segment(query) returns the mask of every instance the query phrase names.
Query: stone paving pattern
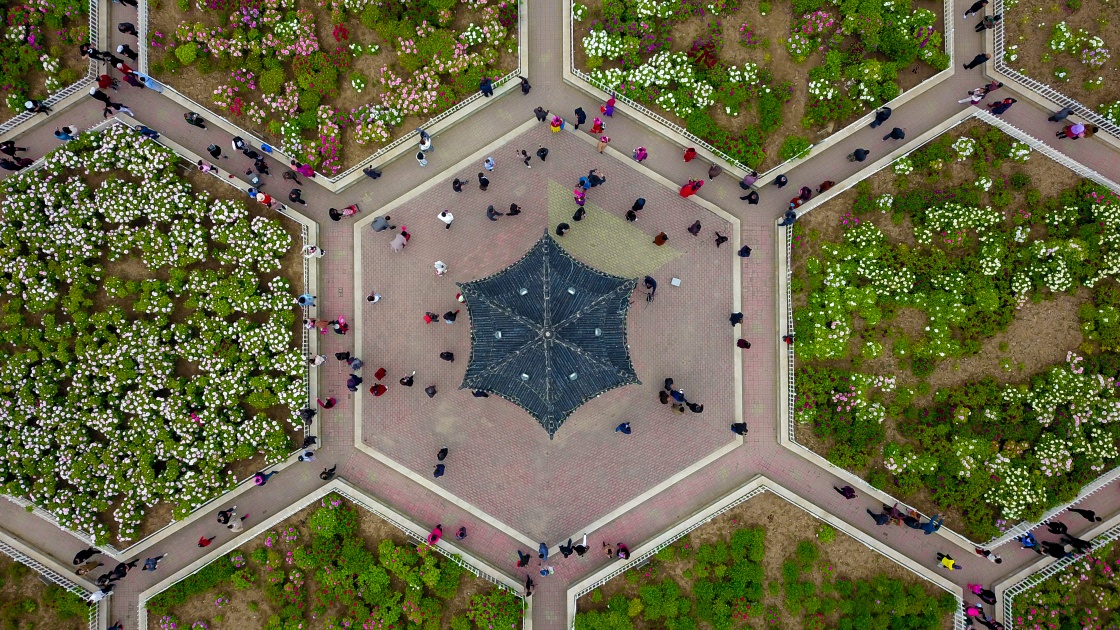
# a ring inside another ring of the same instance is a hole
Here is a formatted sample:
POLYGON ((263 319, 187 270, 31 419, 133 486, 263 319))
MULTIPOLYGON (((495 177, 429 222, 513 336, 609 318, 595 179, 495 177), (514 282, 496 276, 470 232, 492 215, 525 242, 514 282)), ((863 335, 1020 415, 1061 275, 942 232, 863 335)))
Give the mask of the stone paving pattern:
MULTIPOLYGON (((443 486, 522 531, 541 536, 567 532, 655 482, 670 466, 645 467, 696 439, 715 446, 726 417, 726 368, 698 358, 720 355, 734 338, 718 303, 690 304, 678 297, 701 289, 699 281, 673 294, 665 281, 653 305, 636 304, 631 319, 633 353, 643 385, 632 387, 637 405, 652 405, 658 378, 671 374, 685 389, 703 394, 704 415, 641 421, 626 440, 610 431, 619 407, 630 402, 630 393, 619 389, 576 413, 550 444, 537 424, 493 398, 469 417, 483 419, 451 432, 448 407, 475 403, 454 390, 468 351, 467 320, 448 327, 413 332, 421 310, 452 307, 452 280, 474 278, 515 258, 544 230, 544 191, 521 183, 530 175, 503 149, 491 196, 506 201, 525 188, 524 216, 500 220, 501 238, 480 218, 482 192, 465 191, 453 229, 442 235, 432 207, 449 194, 449 169, 527 120, 537 104, 568 117, 577 105, 591 113, 599 102, 562 80, 563 3, 528 0, 531 95, 508 95, 434 138, 436 149, 423 170, 409 156, 386 167, 384 177, 330 196, 311 182, 303 187, 309 207, 297 209, 320 222, 320 245, 328 251, 320 276, 318 317, 354 316, 355 297, 375 287, 353 287, 354 225, 327 221, 326 208, 358 203, 368 213, 435 178, 437 187, 400 211, 419 236, 395 261, 386 248, 364 248, 365 241, 383 242, 363 234, 364 275, 409 265, 407 277, 384 273, 386 301, 363 313, 362 327, 370 331, 361 351, 372 369, 386 361, 391 392, 378 404, 363 390, 367 442, 375 448, 408 441, 407 448, 392 447, 402 471, 355 450, 353 407, 345 395, 336 409, 322 413, 321 448, 315 464, 291 464, 265 486, 236 497, 239 510, 255 519, 280 510, 316 487, 320 465, 339 463, 339 475, 421 523, 468 526, 467 550, 512 573, 520 541, 412 478, 426 470, 443 440, 456 440, 443 486), (669 327, 701 333, 676 340, 671 333, 647 340, 659 315, 669 327), (403 369, 418 369, 417 387, 403 395, 396 381, 403 369), (435 279, 431 267, 436 253, 452 266, 450 277, 435 279), (599 465, 583 472, 573 463, 601 449, 599 465), (436 400, 422 399, 424 378, 441 384, 436 400), (442 364, 434 355, 446 345, 457 354, 455 365, 442 364), (485 457, 502 457, 510 473, 486 466, 485 457), (579 500, 578 515, 563 515, 565 502, 579 500), (482 439, 500 433, 499 443, 483 446, 482 439), (608 480, 614 480, 615 494, 602 494, 608 480), (480 242, 459 238, 474 229, 480 242), (502 180, 512 170, 519 184, 502 180)), ((639 545, 760 473, 863 530, 883 538, 896 552, 932 566, 937 551, 951 551, 966 568, 949 576, 958 583, 995 583, 1038 560, 1012 543, 999 548, 1004 564, 987 563, 940 536, 927 536, 905 529, 875 528, 864 512, 870 500, 845 501, 831 489, 838 477, 777 445, 774 355, 776 350, 774 223, 797 187, 850 177, 861 167, 844 159, 856 147, 871 149, 873 161, 897 146, 881 142, 882 131, 865 129, 821 149, 788 173, 791 186, 781 191, 764 186, 758 207, 740 202, 736 179, 726 175, 706 184, 698 196, 735 215, 740 221, 740 237, 755 253, 742 263, 742 332, 754 346, 742 355, 744 420, 752 429, 741 445, 591 533, 592 547, 601 540, 639 545)), ((912 138, 967 110, 955 100, 987 80, 983 68, 967 71, 959 67, 983 49, 983 36, 970 30, 978 18, 960 19, 970 0, 958 0, 948 22, 957 26, 953 78, 895 110, 891 120, 912 138)), ((194 543, 202 535, 230 536, 211 521, 213 509, 195 515, 174 532, 129 555, 146 557, 171 552, 157 573, 134 574, 120 584, 111 599, 112 617, 135 629, 138 593, 203 555, 194 543)), ((623 178, 642 179, 614 155, 597 156, 587 135, 549 137, 550 165, 531 177, 568 183, 587 164, 606 165, 610 182, 590 195, 591 203, 613 214, 635 193, 618 183, 623 178)), ((679 185, 690 177, 703 177, 707 163, 681 161, 682 148, 620 111, 608 122, 612 145, 625 155, 640 143, 651 153, 643 167, 679 185)), ((1120 181, 1120 161, 1105 141, 1062 142, 1054 139, 1047 114, 1008 85, 994 95, 1021 98, 1002 118, 1114 181, 1120 181)), ((706 216, 687 201, 677 199, 647 213, 665 213, 666 230, 683 254, 659 267, 657 274, 725 278, 726 259, 710 245, 708 219, 702 236, 693 243, 681 231, 692 215, 706 216)), ((215 130, 201 132, 185 125, 182 109, 150 91, 124 87, 114 97, 133 108, 138 119, 201 156, 210 141, 228 147, 230 135, 215 130)), ((566 627, 566 586, 604 566, 607 558, 591 553, 584 558, 554 559, 557 574, 540 580, 534 595, 534 626, 540 630, 566 627)), ((0 527, 66 564, 84 543, 8 502, 0 502, 0 527)), ((101 109, 88 100, 16 130, 21 143, 35 157, 57 146, 52 130, 66 123, 89 127, 101 120, 101 109)), ((1083 503, 1105 516, 1120 511, 1120 495, 1114 482, 1083 503)), ((136 21, 135 9, 114 3, 106 30, 113 45, 132 41, 114 29, 117 21, 136 21)), ((319 369, 323 393, 337 392, 344 375, 333 360, 319 369)), ((323 336, 321 352, 352 351, 353 337, 323 336)), ((266 190, 281 197, 287 190, 279 176, 284 165, 275 164, 266 190)), ((217 165, 243 173, 249 161, 237 155, 217 165)), ((1062 518, 1076 535, 1090 528, 1079 516, 1062 518)), ((676 191, 664 188, 644 196, 670 199, 676 191)), ((644 216, 635 229, 662 229, 644 216)), ((527 135, 546 133, 542 124, 527 135)))
MULTIPOLYGON (((725 393, 735 388, 731 368, 737 335, 730 324, 733 265, 741 264, 730 245, 714 246, 714 230, 728 235, 730 224, 670 190, 643 179, 640 173, 592 150, 572 134, 552 134, 542 122, 493 152, 497 166, 484 193, 476 183, 481 161, 450 170, 404 208, 390 211, 391 223, 408 228, 412 239, 401 253, 392 253, 389 244, 398 231, 361 230, 362 292, 378 291, 384 299, 363 309, 361 355, 367 380, 379 366, 388 370, 386 395, 375 398, 363 387, 363 441, 421 475, 431 477, 439 447, 448 446, 447 473, 438 484, 534 540, 554 540, 575 531, 732 440, 733 402, 725 393), (580 259, 608 272, 637 271, 630 265, 662 229, 671 234, 663 266, 644 270, 660 281, 654 301, 646 303, 642 286, 635 291, 628 323, 631 357, 642 384, 610 390, 576 410, 552 438, 521 408, 498 397, 478 398, 459 388, 471 353, 468 309, 456 301, 457 284, 493 275, 520 259, 550 226, 549 214, 563 217, 573 229, 557 241, 562 246, 595 253, 580 259), (675 415, 656 399, 665 377, 673 377, 690 399, 706 405, 702 414, 675 415), (598 168, 608 182, 588 190, 588 215, 574 222, 573 183, 592 168, 598 168), (534 159, 528 168, 511 157, 518 148, 535 149, 543 143, 550 149, 546 163, 534 159), (424 311, 442 313, 462 308, 455 324, 424 323, 424 311), (490 221, 485 215, 487 204, 505 212, 516 201, 523 213, 490 221), (622 216, 640 194, 647 202, 636 223, 628 223, 622 216), (455 193, 450 182, 454 177, 473 180, 462 193, 455 193), (435 216, 449 208, 455 218, 449 230, 435 216), (633 434, 627 437, 612 430, 623 421, 632 421, 633 434), (399 377, 417 370, 413 388, 399 386, 399 377), (438 259, 450 267, 446 276, 435 276, 433 264, 438 259), (702 220, 702 232, 694 237, 685 230, 696 220, 702 220), (455 353, 453 364, 437 358, 442 350, 455 353), (439 393, 429 400, 422 389, 434 384, 439 393), (672 277, 683 279, 680 288, 669 285, 672 277)), ((332 375, 327 391, 345 393, 344 374, 332 375)))

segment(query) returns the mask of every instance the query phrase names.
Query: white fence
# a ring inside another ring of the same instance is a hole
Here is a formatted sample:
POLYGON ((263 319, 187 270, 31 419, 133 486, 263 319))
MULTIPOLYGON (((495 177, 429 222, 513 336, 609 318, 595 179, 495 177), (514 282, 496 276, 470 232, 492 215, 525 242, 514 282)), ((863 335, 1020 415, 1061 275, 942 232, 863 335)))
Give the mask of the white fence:
MULTIPOLYGON (((43 102, 48 106, 53 105, 81 91, 85 91, 97 75, 97 61, 90 59, 88 63, 86 76, 56 93, 49 95, 43 102)), ((89 35, 91 43, 96 47, 98 30, 98 0, 89 0, 88 4, 89 18, 89 35)), ((39 115, 25 112, 21 113, 0 124, 0 134, 9 132, 25 122, 39 115)), ((67 53, 71 52, 68 48, 67 53)))
MULTIPOLYGON (((1048 85, 1026 76, 1007 66, 1004 59, 1006 50, 1006 37, 1005 24, 1010 20, 1004 19, 997 23, 994 33, 994 49, 993 56, 995 70, 1032 91, 1037 93, 1056 103, 1061 107, 1070 107, 1076 115, 1086 121, 1098 126, 1102 130, 1120 138, 1120 127, 1097 112, 1077 101, 1065 95, 1048 85)), ((993 14, 1006 16, 1004 0, 995 0, 993 14)), ((951 11, 946 13, 946 21, 952 15, 951 11)))
MULTIPOLYGON (((16 548, 0 541, 0 551, 9 556, 14 560, 27 566, 51 582, 85 601, 89 599, 90 592, 63 575, 50 568, 16 548)), ((88 606, 88 621, 90 630, 98 630, 98 611, 99 605, 88 606)))

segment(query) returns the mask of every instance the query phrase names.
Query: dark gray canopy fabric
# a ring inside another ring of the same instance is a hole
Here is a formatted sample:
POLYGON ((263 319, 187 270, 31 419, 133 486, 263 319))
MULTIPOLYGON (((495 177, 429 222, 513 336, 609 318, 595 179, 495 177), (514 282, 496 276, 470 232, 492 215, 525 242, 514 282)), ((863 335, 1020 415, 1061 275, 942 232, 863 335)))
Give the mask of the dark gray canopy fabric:
POLYGON ((569 415, 582 404, 605 391, 628 384, 639 383, 630 358, 626 338, 627 315, 636 280, 606 274, 575 260, 547 233, 522 259, 495 275, 459 285, 470 315, 472 342, 471 358, 461 388, 486 391, 504 398, 526 409, 552 437, 569 415))

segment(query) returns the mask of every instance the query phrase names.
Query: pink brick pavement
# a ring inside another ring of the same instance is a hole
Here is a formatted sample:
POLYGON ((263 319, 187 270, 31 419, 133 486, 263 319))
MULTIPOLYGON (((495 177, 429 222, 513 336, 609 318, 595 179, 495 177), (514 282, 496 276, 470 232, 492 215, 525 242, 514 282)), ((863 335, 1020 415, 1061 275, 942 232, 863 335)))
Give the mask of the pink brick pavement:
MULTIPOLYGON (((522 433, 506 432, 491 452, 509 457, 520 446, 525 450, 513 470, 528 472, 512 480, 471 446, 471 441, 501 432, 484 423, 510 422, 516 414, 509 404, 490 398, 498 413, 481 407, 467 416, 484 421, 449 434, 446 400, 458 406, 477 402, 453 391, 467 355, 465 319, 451 327, 408 333, 416 318, 378 320, 380 313, 366 311, 365 328, 389 331, 380 339, 407 339, 424 358, 417 370, 438 375, 441 393, 434 402, 421 397, 421 379, 408 395, 415 406, 389 396, 392 405, 424 410, 435 419, 433 432, 398 425, 375 433, 373 441, 410 440, 395 455, 408 467, 424 471, 434 445, 446 438, 458 439, 445 485, 481 504, 493 501, 495 517, 504 509, 508 518, 543 536, 573 531, 594 512, 623 499, 620 495, 601 496, 600 475, 584 475, 595 479, 580 482, 571 463, 601 447, 611 449, 604 471, 633 475, 623 493, 632 496, 671 468, 661 460, 637 474, 633 462, 674 456, 681 440, 696 438, 692 433, 677 433, 678 425, 700 426, 702 439, 719 439, 720 418, 716 408, 727 403, 720 395, 721 379, 708 368, 707 352, 722 353, 731 334, 721 318, 710 317, 711 334, 691 321, 692 313, 660 313, 660 309, 684 308, 662 294, 648 312, 638 303, 632 321, 635 363, 645 384, 631 388, 643 391, 636 404, 649 406, 659 378, 645 375, 669 364, 684 365, 672 374, 687 389, 704 391, 705 414, 695 417, 658 419, 657 431, 636 430, 620 450, 610 439, 622 437, 608 432, 615 422, 597 416, 614 413, 625 390, 616 391, 575 414, 551 444, 541 439, 544 432, 521 414, 518 424, 529 424, 522 433), (642 343, 646 312, 673 319, 672 325, 699 332, 702 350, 694 356, 687 347, 654 356, 653 343, 678 343, 670 338, 642 343), (579 517, 562 515, 558 507, 576 487, 580 499, 579 517), (433 360, 444 342, 451 342, 458 358, 453 367, 433 360), (543 468, 554 465, 567 470, 566 484, 553 483, 556 476, 543 468), (471 485, 476 475, 499 486, 471 485), (606 435, 597 443, 587 439, 595 431, 606 435), (513 498, 495 499, 509 490, 513 498), (690 376, 699 370, 705 379, 690 376), (594 488, 582 493, 589 482, 594 488)), ((788 173, 792 185, 783 191, 764 186, 761 205, 751 207, 736 199, 741 192, 732 178, 722 177, 706 185, 699 195, 741 218, 741 237, 756 253, 742 267, 743 333, 754 345, 744 356, 743 415, 751 427, 746 444, 652 498, 592 534, 592 540, 625 541, 634 547, 761 473, 860 528, 871 531, 865 511, 872 501, 844 501, 829 487, 838 481, 828 472, 777 446, 773 422, 777 407, 771 360, 776 342, 774 312, 773 222, 799 185, 815 185, 825 179, 840 180, 858 170, 843 157, 857 146, 872 149, 872 159, 893 146, 881 142, 882 130, 863 130, 843 141, 816 151, 812 158, 788 173)), ((353 226, 325 221, 325 208, 359 202, 367 212, 432 178, 445 179, 453 174, 444 170, 527 119, 538 103, 567 117, 577 105, 591 113, 598 103, 561 81, 561 3, 528 2, 530 14, 530 76, 535 89, 529 97, 514 95, 493 102, 469 121, 438 134, 430 165, 422 171, 410 158, 386 167, 386 177, 355 186, 334 198, 312 183, 303 186, 310 205, 299 210, 321 222, 320 244, 328 250, 320 277, 320 314, 353 316, 354 295, 370 287, 352 287, 353 226)), ((319 463, 341 462, 340 475, 421 523, 467 524, 471 531, 465 548, 510 572, 517 542, 400 474, 352 449, 353 411, 343 395, 342 402, 337 409, 322 413, 324 446, 315 465, 290 467, 266 486, 255 489, 236 499, 241 510, 259 516, 282 508, 315 487, 319 463)), ((397 264, 421 260, 398 280, 414 284, 415 299, 448 302, 439 285, 456 278, 478 277, 487 264, 499 268, 534 240, 543 219, 526 214, 510 233, 510 248, 494 252, 483 244, 441 243, 433 216, 423 197, 401 215, 418 214, 418 238, 397 264), (446 251, 478 260, 452 263, 452 277, 437 280, 430 275, 431 253, 446 251)), ((200 535, 213 535, 208 513, 191 523, 174 537, 139 554, 146 556, 172 550, 158 574, 131 575, 113 596, 113 612, 134 628, 136 593, 202 554, 194 544, 200 535)), ((183 123, 181 109, 151 92, 123 86, 113 97, 133 107, 139 119, 200 155, 211 141, 228 147, 229 135, 215 130, 199 132, 183 123)), ((625 153, 638 144, 646 146, 651 156, 644 166, 675 182, 702 176, 707 164, 681 162, 680 148, 620 113, 608 121, 612 145, 625 153)), ((958 70, 951 80, 896 110, 889 124, 904 127, 911 139, 966 107, 954 101, 982 81, 981 70, 958 70)), ((1045 121, 1047 113, 1022 97, 1003 118, 1115 181, 1120 179, 1120 162, 1105 142, 1056 142, 1051 134, 1058 127, 1045 121)), ((558 574, 537 581, 534 622, 540 628, 559 628, 566 624, 564 590, 569 583, 603 566, 606 558, 590 555, 582 559, 554 560, 558 574)), ((0 525, 67 564, 80 544, 57 529, 46 527, 13 504, 0 501, 0 525)), ((50 134, 57 125, 76 124, 88 127, 100 120, 100 108, 89 102, 53 115, 20 134, 20 142, 36 156, 59 144, 50 134)), ((952 575, 953 580, 993 582, 1035 561, 1035 555, 1008 545, 998 551, 1006 558, 1001 566, 958 555, 967 569, 952 575)), ((899 553, 930 564, 936 552, 946 549, 939 538, 906 531, 881 529, 874 531, 899 553)), ((983 39, 971 31, 972 22, 949 16, 956 26, 956 64, 961 64, 979 52, 983 39)), ((570 149, 607 162, 611 181, 601 193, 613 209, 628 196, 618 180, 626 169, 594 154, 581 142, 570 149)), ((702 241, 710 251, 691 251, 663 268, 667 274, 717 260, 707 240, 702 241)), ((1106 515, 1120 510, 1120 494, 1113 483, 1084 503, 1106 515)), ((464 204, 450 233, 488 229, 476 206, 464 204)), ((340 384, 338 365, 332 361, 321 368, 321 390, 337 396, 340 384)), ((108 29, 115 45, 127 40, 115 30, 115 24, 135 14, 132 9, 114 4, 108 29)), ((353 338, 330 335, 322 339, 324 353, 352 349, 353 338)), ((563 182, 580 169, 566 159, 549 165, 563 182)), ((266 189, 282 198, 287 190, 279 178, 282 165, 273 164, 274 175, 266 189)), ((533 186, 519 185, 525 192, 510 193, 494 178, 494 194, 540 195, 533 186)), ((220 168, 243 171, 248 161, 239 157, 221 161, 220 168)), ((1088 527, 1078 516, 1063 518, 1078 534, 1088 527)), ((548 138, 551 145, 568 147, 573 138, 548 138)), ((380 349, 372 348, 368 362, 376 365, 380 349)), ((475 190, 462 195, 473 202, 483 195, 475 190)), ((995 95, 1016 96, 1009 85, 995 95)), ((383 355, 394 361, 403 360, 402 352, 383 355)), ((967 1, 958 3, 955 13, 963 13, 967 1)), ((671 242, 674 246, 685 240, 683 233, 671 242)), ((513 220, 501 219, 502 230, 513 220)), ((645 219, 636 227, 650 229, 645 219)), ((521 180, 528 172, 515 170, 521 180)), ((664 411, 655 403, 653 414, 664 411)))
POLYGON ((483 168, 477 163, 444 175, 427 192, 390 214, 394 225, 407 225, 412 237, 404 252, 392 253, 388 244, 397 233, 362 230, 363 291, 377 290, 385 299, 364 309, 362 355, 367 379, 376 367, 386 367, 389 392, 378 399, 364 392, 363 423, 365 443, 424 476, 430 476, 440 446, 450 447, 446 474, 438 484, 535 540, 552 540, 580 529, 731 440, 734 332, 730 324, 733 265, 740 264, 731 246, 714 247, 714 229, 728 234, 728 223, 625 165, 621 165, 570 134, 551 134, 543 123, 493 152, 498 164, 485 193, 475 183, 459 194, 451 189, 452 176, 471 179, 483 168), (641 254, 617 243, 629 235, 651 249, 653 237, 664 228, 680 256, 649 272, 661 283, 654 302, 646 304, 642 288, 635 291, 627 338, 640 384, 609 391, 576 410, 552 439, 522 408, 495 396, 483 399, 458 389, 471 356, 469 318, 465 306, 454 325, 423 322, 424 311, 442 313, 464 306, 455 302, 456 284, 488 276, 516 262, 548 230, 549 185, 560 186, 561 196, 550 201, 567 218, 576 207, 569 194, 573 183, 593 167, 605 173, 608 183, 588 191, 589 215, 560 240, 560 245, 588 244, 609 260, 641 254), (656 399, 666 376, 705 408, 702 414, 675 415, 656 399), (547 161, 527 168, 510 157, 518 147, 533 149, 543 143, 551 150, 547 161), (513 201, 523 208, 522 214, 489 222, 484 213, 488 203, 505 212, 513 201), (648 201, 638 222, 630 224, 620 219, 639 194, 648 201), (449 207, 456 218, 448 230, 435 215, 449 207), (398 377, 416 370, 415 388, 400 387, 398 377), (436 277, 432 265, 438 259, 451 268, 446 276, 436 277), (616 424, 632 421, 632 436, 612 432, 616 424), (703 230, 696 238, 684 230, 695 220, 702 220, 703 230), (455 353, 454 364, 437 358, 442 350, 455 353), (430 400, 422 390, 434 384, 440 393, 430 400), (669 286, 671 277, 682 278, 682 287, 669 286))

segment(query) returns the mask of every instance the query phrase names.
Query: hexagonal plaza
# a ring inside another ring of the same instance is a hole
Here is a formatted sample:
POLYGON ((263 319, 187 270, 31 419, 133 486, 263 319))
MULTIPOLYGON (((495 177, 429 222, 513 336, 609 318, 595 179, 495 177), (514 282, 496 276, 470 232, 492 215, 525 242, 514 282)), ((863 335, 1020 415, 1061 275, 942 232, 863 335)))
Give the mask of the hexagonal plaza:
POLYGON ((514 529, 530 540, 550 540, 577 533, 733 441, 727 426, 735 416, 734 332, 727 319, 733 309, 735 250, 731 242, 716 248, 714 232, 733 236, 736 230, 728 220, 684 198, 634 164, 596 153, 594 147, 570 134, 552 134, 543 122, 486 149, 497 165, 484 192, 476 182, 483 158, 469 159, 429 181, 406 200, 382 210, 399 229, 373 232, 369 215, 359 225, 361 291, 383 295, 376 304, 362 303, 360 333, 364 375, 385 367, 386 394, 372 397, 364 381, 360 397, 363 444, 514 529), (551 439, 525 410, 496 396, 477 398, 460 387, 471 351, 469 318, 456 299, 457 284, 496 274, 523 257, 547 229, 551 234, 562 221, 573 227, 556 241, 578 260, 605 272, 638 279, 650 274, 659 283, 654 299, 647 301, 644 287, 634 291, 626 336, 640 383, 607 391, 577 409, 551 439), (657 398, 667 376, 704 410, 677 415, 657 398), (575 182, 597 168, 608 181, 587 191, 586 217, 573 221, 575 182), (453 324, 424 322, 425 311, 442 314, 462 308, 453 324), (549 149, 545 162, 533 157, 528 168, 514 154, 523 149, 533 155, 542 144, 549 149), (440 447, 449 448, 444 477, 431 477, 440 447), (389 244, 405 226, 411 236, 402 252, 394 252, 389 244), (634 223, 623 217, 639 196, 647 200, 634 223), (505 214, 515 202, 522 213, 487 219, 488 204, 505 214), (448 230, 436 215, 445 209, 455 216, 448 230), (621 422, 631 422, 631 435, 611 432, 621 422), (398 380, 415 370, 414 387, 403 387, 398 380), (661 230, 670 236, 660 248, 652 242, 661 230), (462 193, 453 191, 454 178, 468 181, 462 193), (446 276, 434 273, 436 260, 448 265, 446 276), (686 231, 698 219, 702 227, 698 237, 686 231), (454 353, 454 362, 439 359, 441 351, 454 353), (423 390, 434 385, 438 393, 430 399, 423 390))

